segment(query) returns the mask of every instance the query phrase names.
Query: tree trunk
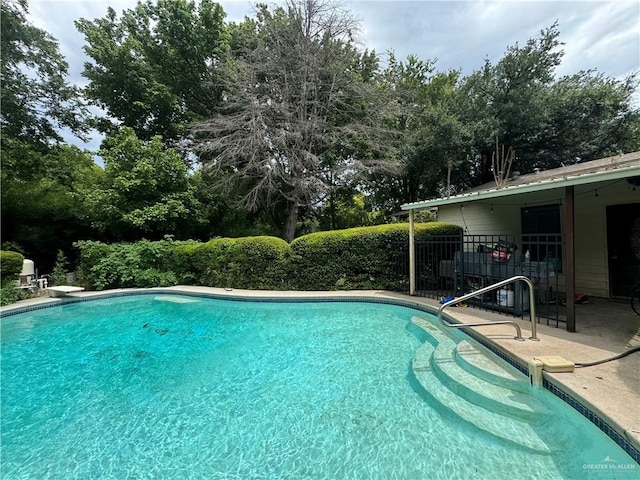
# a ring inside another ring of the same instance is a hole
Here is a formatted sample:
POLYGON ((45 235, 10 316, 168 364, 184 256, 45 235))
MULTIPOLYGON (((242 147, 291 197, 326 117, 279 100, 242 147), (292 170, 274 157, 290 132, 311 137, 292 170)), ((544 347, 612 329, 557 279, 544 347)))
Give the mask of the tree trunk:
POLYGON ((329 203, 330 221, 331 229, 336 231, 337 227, 336 228, 337 219, 335 201, 335 195, 333 191, 333 189, 330 193, 329 198, 329 203))
POLYGON ((294 239, 295 235, 296 226, 299 212, 299 207, 297 203, 291 202, 289 205, 289 209, 288 214, 286 219, 283 232, 284 240, 290 242, 294 239))

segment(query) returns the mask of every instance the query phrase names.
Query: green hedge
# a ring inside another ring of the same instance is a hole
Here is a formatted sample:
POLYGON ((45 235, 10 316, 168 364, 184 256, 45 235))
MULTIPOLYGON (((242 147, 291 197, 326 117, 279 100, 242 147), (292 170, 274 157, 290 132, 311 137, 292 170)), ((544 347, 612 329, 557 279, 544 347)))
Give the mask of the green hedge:
POLYGON ((280 238, 265 236, 214 239, 204 244, 177 247, 174 253, 174 264, 180 283, 252 289, 269 289, 282 290, 290 288, 288 273, 289 269, 291 252, 289 244, 280 238))
POLYGON ((18 279, 22 269, 24 258, 22 254, 11 251, 0 250, 0 306, 11 304, 23 298, 26 293, 17 288, 15 282, 18 279))
POLYGON ((19 253, 11 251, 0 250, 0 283, 4 284, 7 281, 17 280, 22 270, 24 256, 19 253))
MULTIPOLYGON (((298 238, 290 244, 279 238, 264 236, 214 239, 206 243, 166 241, 155 242, 143 241, 132 244, 110 244, 88 241, 75 243, 80 250, 78 273, 79 282, 87 288, 99 290, 112 288, 164 286, 184 284, 253 289, 286 290, 323 290, 374 289, 407 290, 408 278, 397 273, 398 256, 402 251, 398 244, 408 244, 408 223, 314 233, 298 238)), ((457 226, 435 222, 415 224, 415 240, 424 239, 431 235, 454 235, 462 232, 457 226)))
POLYGON ((290 247, 284 240, 273 237, 244 237, 236 239, 214 239, 207 243, 181 242, 167 240, 152 242, 144 240, 139 242, 110 244, 92 241, 77 242, 75 246, 79 249, 78 281, 89 289, 98 290, 117 288, 167 286, 185 284, 256 289, 289 289, 287 269, 289 268, 290 247))
MULTIPOLYGON (((397 274, 398 255, 401 251, 397 243, 408 244, 409 224, 393 224, 372 227, 362 227, 343 230, 314 233, 295 239, 291 245, 295 258, 294 264, 295 288, 302 290, 336 290, 369 289, 407 290, 409 280, 403 275, 397 274)), ((454 235, 462 232, 458 226, 437 222, 415 224, 415 240, 422 240, 432 235, 454 235)))

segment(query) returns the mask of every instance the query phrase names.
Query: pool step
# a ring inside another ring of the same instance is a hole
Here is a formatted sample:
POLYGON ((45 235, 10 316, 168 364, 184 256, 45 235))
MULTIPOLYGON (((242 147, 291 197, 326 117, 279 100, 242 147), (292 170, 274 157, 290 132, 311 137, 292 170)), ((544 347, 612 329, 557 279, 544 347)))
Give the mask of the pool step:
POLYGON ((528 378, 523 376, 522 384, 518 385, 518 389, 513 389, 506 386, 497 385, 473 374, 461 367, 456 361, 456 343, 448 339, 440 340, 431 357, 432 368, 437 377, 452 391, 469 401, 487 409, 520 418, 534 420, 541 415, 547 414, 547 409, 527 391, 530 387, 528 378))
MULTIPOLYGON (((480 389, 475 389, 479 395, 485 392, 500 402, 511 403, 515 391, 526 393, 525 402, 530 396, 530 384, 529 379, 513 367, 495 356, 471 339, 459 341, 449 336, 438 327, 419 317, 415 317, 414 322, 432 339, 431 344, 436 347, 432 359, 435 368, 440 377, 445 381, 453 381, 470 390, 474 390, 474 386, 479 385, 480 389), (487 381, 493 386, 486 386, 487 381)), ((529 406, 523 406, 523 412, 531 411, 529 406)), ((516 408, 520 401, 516 400, 516 408)), ((539 408, 544 408, 540 405, 535 404, 539 408)))
MULTIPOLYGON (((523 376, 522 385, 510 370, 494 361, 485 374, 491 376, 491 382, 473 374, 457 363, 457 343, 444 332, 426 320, 414 317, 413 322, 425 330, 430 338, 417 351, 412 363, 412 370, 421 390, 447 410, 484 431, 511 443, 541 453, 549 453, 549 449, 544 441, 540 439, 535 430, 536 425, 550 420, 547 409, 524 391, 528 387, 528 380, 523 376), (518 390, 501 385, 495 385, 506 380, 518 385, 518 390)), ((477 363, 491 362, 490 356, 480 362, 474 362, 472 368, 480 368, 477 363)), ((468 345, 461 349, 467 353, 468 345)))
POLYGON ((456 362, 464 369, 478 377, 483 379, 492 384, 509 388, 517 391, 528 392, 530 388, 530 382, 523 374, 514 367, 504 362, 498 362, 493 354, 489 352, 477 342, 472 339, 467 339, 459 342, 456 347, 456 362))
POLYGON ((454 347, 454 357, 457 364, 467 372, 492 384, 523 392, 529 392, 530 386, 529 379, 514 367, 498 358, 473 339, 454 340, 439 328, 428 321, 419 317, 413 317, 412 322, 434 340, 430 341, 435 347, 440 344, 454 347))

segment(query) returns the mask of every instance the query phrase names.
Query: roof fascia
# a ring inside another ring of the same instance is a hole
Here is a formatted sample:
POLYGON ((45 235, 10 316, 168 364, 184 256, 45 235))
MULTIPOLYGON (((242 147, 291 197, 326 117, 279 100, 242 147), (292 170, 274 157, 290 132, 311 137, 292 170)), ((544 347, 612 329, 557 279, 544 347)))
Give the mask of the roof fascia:
POLYGON ((445 198, 441 198, 419 202, 404 204, 401 207, 402 210, 415 210, 434 207, 451 204, 456 204, 530 193, 534 192, 538 192, 570 186, 575 186, 622 179, 640 175, 640 167, 637 165, 630 167, 592 173, 574 176, 565 176, 548 180, 527 184, 462 194, 445 198))

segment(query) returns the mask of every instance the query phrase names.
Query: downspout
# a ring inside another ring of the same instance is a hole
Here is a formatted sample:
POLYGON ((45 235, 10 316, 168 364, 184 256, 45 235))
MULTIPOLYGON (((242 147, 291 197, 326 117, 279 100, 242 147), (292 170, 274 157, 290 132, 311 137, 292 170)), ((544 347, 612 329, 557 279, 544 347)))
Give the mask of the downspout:
POLYGON ((414 214, 414 210, 409 210, 409 273, 410 295, 415 295, 416 288, 415 273, 415 231, 414 214))
POLYGON ((571 332, 576 332, 575 317, 575 214, 574 209, 575 203, 573 186, 567 186, 565 189, 565 216, 566 224, 565 228, 566 234, 566 258, 565 262, 566 270, 566 331, 571 332))

